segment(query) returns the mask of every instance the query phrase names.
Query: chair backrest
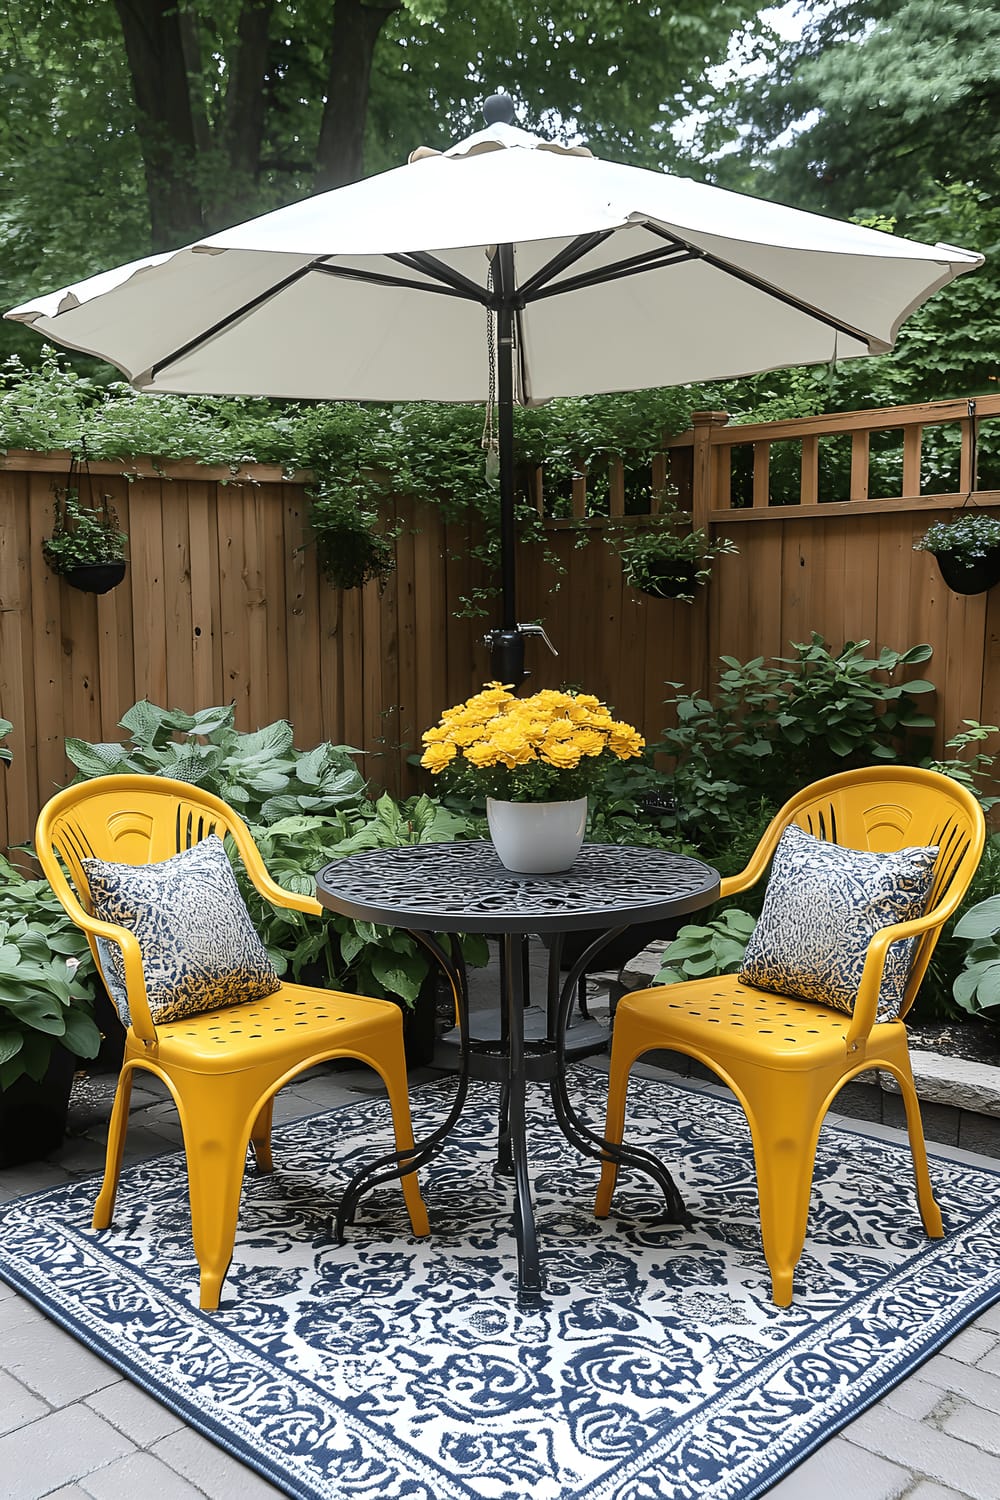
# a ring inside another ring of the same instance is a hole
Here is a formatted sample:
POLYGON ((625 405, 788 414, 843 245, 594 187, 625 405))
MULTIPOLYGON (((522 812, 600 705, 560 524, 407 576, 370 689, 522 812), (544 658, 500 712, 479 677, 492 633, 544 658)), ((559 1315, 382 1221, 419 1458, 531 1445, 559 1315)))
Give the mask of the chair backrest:
MULTIPOLYGON (((133 865, 162 861, 196 844, 213 832, 221 839, 231 833, 245 859, 250 836, 245 824, 221 799, 187 783, 149 775, 129 774, 100 777, 70 786, 53 797, 41 811, 35 829, 35 851, 47 879, 72 916, 72 899, 74 895, 89 915, 94 911, 82 859, 93 857, 133 865), (62 866, 69 872, 71 887, 67 882, 62 866)), ((99 969, 100 960, 95 940, 87 935, 99 969)))
POLYGON ((978 865, 985 842, 985 819, 980 805, 973 793, 951 778, 931 770, 893 765, 848 770, 810 785, 786 803, 765 836, 773 847, 783 827, 793 821, 813 836, 851 848, 887 853, 914 846, 937 846, 939 850, 927 911, 938 918, 936 926, 923 935, 914 955, 901 1011, 904 1015, 915 998, 944 923, 957 908, 978 865))

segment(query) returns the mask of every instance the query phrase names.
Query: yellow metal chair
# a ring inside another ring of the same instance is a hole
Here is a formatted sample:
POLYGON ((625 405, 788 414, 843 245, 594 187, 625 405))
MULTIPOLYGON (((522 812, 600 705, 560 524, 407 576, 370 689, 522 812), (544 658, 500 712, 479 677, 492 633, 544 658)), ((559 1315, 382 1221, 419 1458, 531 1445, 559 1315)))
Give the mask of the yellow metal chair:
MULTIPOLYGON (((944 922, 955 912, 979 861, 985 840, 984 815, 975 797, 955 781, 931 771, 893 766, 848 771, 813 784, 791 799, 773 819, 745 871, 721 882, 720 895, 729 897, 755 884, 767 870, 782 831, 792 821, 816 837, 854 849, 887 852, 914 846, 940 846, 925 915, 878 931, 869 945, 853 1015, 810 1001, 768 993, 727 975, 634 991, 619 1001, 614 1022, 605 1138, 616 1145, 622 1141, 629 1070, 638 1057, 654 1048, 681 1052, 710 1067, 732 1090, 746 1113, 753 1141, 764 1252, 771 1276, 773 1302, 782 1307, 791 1304, 794 1271, 805 1240, 816 1145, 822 1120, 840 1088, 866 1069, 883 1069, 897 1078, 904 1102, 921 1216, 928 1236, 942 1237, 942 1219, 931 1189, 923 1132, 903 1021, 878 1022, 876 1014, 885 955, 892 941, 912 936, 918 938, 904 995, 902 1015, 911 1007, 944 922)), ((605 1161, 594 1206, 597 1217, 608 1216, 617 1175, 616 1164, 605 1161)))
MULTIPOLYGON (((140 1068, 158 1075, 168 1087, 179 1112, 187 1162, 194 1250, 200 1270, 200 1307, 215 1310, 232 1256, 247 1148, 252 1143, 258 1172, 271 1171, 270 1131, 274 1094, 298 1073, 324 1060, 347 1056, 359 1059, 380 1073, 388 1091, 397 1151, 404 1154, 413 1147, 400 1008, 385 1000, 285 983, 269 996, 154 1025, 147 998, 139 941, 126 929, 95 918, 82 860, 91 856, 137 866, 164 861, 214 833, 221 839, 230 836, 256 889, 276 906, 318 915, 323 910, 315 899, 284 891, 270 878, 247 826, 222 800, 186 783, 141 774, 101 777, 60 791, 41 812, 36 829, 36 852, 48 880, 74 922, 85 931, 100 970, 99 937, 120 945, 131 1017, 109 1128, 105 1178, 93 1212, 93 1227, 104 1230, 111 1223, 125 1140, 133 1075, 140 1068)), ((430 1228, 416 1176, 411 1170, 400 1180, 414 1235, 425 1236, 430 1228)))

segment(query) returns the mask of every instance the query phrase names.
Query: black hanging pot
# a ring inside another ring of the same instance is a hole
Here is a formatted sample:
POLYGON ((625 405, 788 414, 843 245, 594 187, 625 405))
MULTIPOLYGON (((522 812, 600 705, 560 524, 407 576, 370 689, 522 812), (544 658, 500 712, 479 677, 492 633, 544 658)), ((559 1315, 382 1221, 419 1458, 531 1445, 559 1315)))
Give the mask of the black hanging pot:
POLYGON ((941 551, 935 554, 939 569, 946 584, 954 592, 965 595, 973 595, 987 591, 1000 582, 1000 548, 994 548, 983 557, 970 559, 954 552, 941 551))
POLYGON ((120 584, 125 576, 126 564, 124 560, 78 565, 66 571, 63 575, 70 586, 82 591, 95 594, 104 594, 120 584))

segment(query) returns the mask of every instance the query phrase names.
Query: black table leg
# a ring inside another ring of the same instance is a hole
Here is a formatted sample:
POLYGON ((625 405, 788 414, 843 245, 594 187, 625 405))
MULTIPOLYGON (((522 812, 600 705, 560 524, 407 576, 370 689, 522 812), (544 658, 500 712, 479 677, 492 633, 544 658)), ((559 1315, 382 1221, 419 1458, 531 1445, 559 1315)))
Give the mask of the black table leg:
POLYGON ((507 1014, 508 1036, 508 1068, 507 1081, 509 1145, 512 1159, 515 1191, 515 1228, 518 1256, 518 1306, 523 1310, 541 1307, 543 1290, 527 1160, 525 1095, 526 1089, 524 1043, 524 1012, 527 939, 524 934, 504 935, 503 944, 506 956, 504 1001, 507 1014))
POLYGON ((342 1245, 346 1226, 352 1223, 360 1198, 373 1188, 417 1170, 436 1156, 462 1113, 468 1092, 469 1066, 468 978, 458 939, 452 937, 447 950, 430 934, 415 929, 410 934, 430 951, 449 981, 458 1014, 461 1042, 460 1067, 456 1092, 446 1118, 428 1137, 416 1142, 411 1152, 389 1153, 363 1166, 348 1183, 336 1214, 334 1232, 337 1243, 342 1245))
MULTIPOLYGON (((603 1161, 611 1159, 620 1166, 631 1166, 652 1177, 663 1192, 669 1221, 691 1227, 692 1219, 669 1171, 656 1156, 642 1148, 607 1141, 583 1122, 572 1107, 566 1084, 566 1031, 580 975, 590 967, 602 948, 627 929, 618 929, 605 932, 581 955, 570 971, 563 986, 555 1031, 556 1067, 550 1082, 550 1090, 556 1119, 563 1134, 581 1153, 603 1161)), ((550 974, 550 989, 554 981, 550 974)))

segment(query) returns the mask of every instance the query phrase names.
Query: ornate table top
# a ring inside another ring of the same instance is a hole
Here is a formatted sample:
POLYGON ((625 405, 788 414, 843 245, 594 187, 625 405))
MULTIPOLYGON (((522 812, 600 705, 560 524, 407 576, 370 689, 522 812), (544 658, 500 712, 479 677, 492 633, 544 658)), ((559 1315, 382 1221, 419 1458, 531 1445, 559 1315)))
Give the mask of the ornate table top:
POLYGON ((648 922, 701 909, 718 895, 719 875, 715 869, 693 858, 657 849, 585 843, 570 870, 550 875, 515 874, 503 867, 490 842, 459 841, 360 852, 326 864, 315 876, 320 903, 344 915, 396 927, 437 932, 549 932, 610 928, 648 922))

